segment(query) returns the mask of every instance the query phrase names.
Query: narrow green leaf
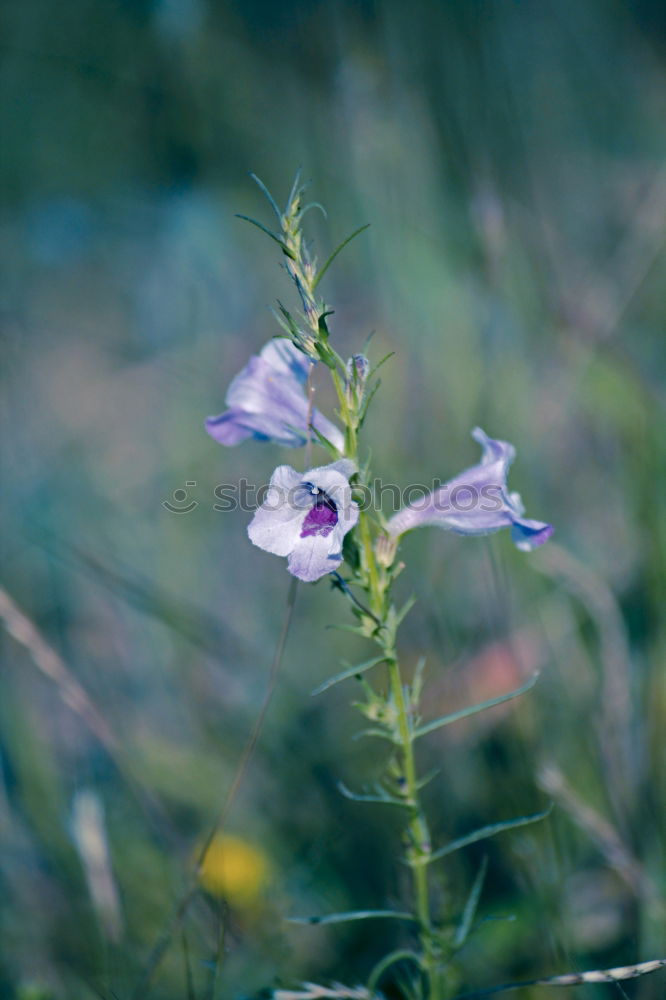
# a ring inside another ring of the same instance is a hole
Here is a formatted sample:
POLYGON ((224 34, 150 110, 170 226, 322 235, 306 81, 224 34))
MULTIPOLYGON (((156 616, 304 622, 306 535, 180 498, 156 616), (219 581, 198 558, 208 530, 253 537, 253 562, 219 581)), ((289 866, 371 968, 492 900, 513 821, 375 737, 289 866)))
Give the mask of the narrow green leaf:
POLYGON ((412 595, 407 600, 400 610, 396 614, 396 627, 398 627, 403 621, 415 604, 417 600, 416 596, 412 595))
POLYGON ((369 728, 357 732, 352 738, 353 740, 357 740, 367 736, 373 736, 385 739, 390 742, 396 745, 400 745, 399 741, 394 738, 389 731, 377 728, 369 728))
POLYGON ((441 769, 435 768, 427 772, 425 776, 418 780, 416 786, 417 790, 420 790, 427 786, 433 779, 441 773, 441 769))
POLYGON ((417 918, 410 913, 388 910, 369 910, 365 911, 352 911, 322 916, 298 917, 287 918, 287 922, 292 923, 310 925, 319 925, 340 923, 370 919, 396 919, 417 922, 417 918))
POLYGON ((329 219, 327 213, 324 207, 321 203, 317 202, 310 202, 302 208, 299 214, 298 219, 299 224, 308 211, 314 209, 319 209, 322 213, 325 219, 329 219))
POLYGON ((270 311, 280 326, 291 340, 293 334, 293 330, 292 328, 278 311, 272 307, 270 307, 270 311))
POLYGON ((421 958, 416 953, 406 949, 399 949, 388 954, 375 965, 367 981, 367 990, 369 994, 374 995, 379 984, 385 972, 393 965, 401 961, 411 961, 420 969, 422 966, 421 958))
POLYGON ((266 185, 262 182, 258 176, 250 172, 250 176, 259 187, 267 199, 278 219, 281 223, 282 218, 282 214, 266 185))
POLYGON ((366 398, 359 416, 359 427, 362 427, 366 418, 369 407, 373 399, 381 384, 381 380, 378 379, 371 389, 366 398))
POLYGON ((309 429, 311 434, 321 446, 325 448, 333 458, 339 457, 340 451, 322 434, 318 430, 313 424, 309 424, 309 429))
POLYGON ((376 795, 355 793, 348 789, 340 780, 337 784, 338 789, 344 797, 352 801, 369 803, 394 805, 403 808, 411 808, 412 804, 408 800, 395 798, 389 795, 385 792, 376 795))
POLYGON ((456 840, 431 854, 424 862, 429 864, 476 842, 489 838, 499 833, 531 824, 540 821, 550 815, 553 808, 551 804, 547 809, 539 813, 482 827, 470 834, 456 840))
POLYGON ((372 367, 368 375, 368 379, 369 381, 389 359, 395 355, 396 351, 391 351, 382 358, 381 358, 379 362, 372 367))
POLYGON ((420 726, 414 733, 415 738, 425 735, 437 729, 515 698, 525 693, 533 687, 538 679, 540 673, 535 673, 523 686, 508 693, 439 718, 420 726))
POLYGON ((336 630, 340 631, 349 632, 367 639, 366 631, 362 627, 345 624, 339 624, 333 623, 325 626, 326 629, 336 630))
POLYGON ((282 238, 274 233, 260 222, 242 214, 237 214, 236 217, 248 222, 261 230, 280 246, 284 254, 293 259, 295 259, 293 252, 287 247, 282 238))
POLYGON ((368 228, 370 224, 369 223, 360 227, 356 230, 348 237, 334 250, 316 276, 312 284, 312 289, 314 290, 330 266, 341 251, 357 236, 368 228))
POLYGON ((460 948, 465 942, 471 929, 478 905, 487 871, 488 863, 488 857, 484 856, 481 866, 469 893, 459 926, 457 928, 453 943, 455 948, 460 948))
POLYGON ((326 680, 311 692, 312 697, 324 692, 334 685, 349 678, 357 676, 372 668, 374 666, 384 661, 385 657, 380 656, 348 668, 342 672, 326 680))
POLYGON ((287 206, 285 210, 285 214, 288 212, 296 198, 304 192, 305 188, 304 186, 300 186, 301 172, 300 167, 296 172, 295 176, 287 203, 287 206))

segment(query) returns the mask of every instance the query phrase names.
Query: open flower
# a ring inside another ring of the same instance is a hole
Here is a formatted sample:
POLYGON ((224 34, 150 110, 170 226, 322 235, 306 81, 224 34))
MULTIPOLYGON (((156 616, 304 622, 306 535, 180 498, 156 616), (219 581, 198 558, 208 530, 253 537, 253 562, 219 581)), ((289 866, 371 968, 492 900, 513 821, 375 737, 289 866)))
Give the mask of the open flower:
POLYGON ((252 356, 246 366, 232 381, 226 395, 227 410, 219 416, 207 418, 205 426, 209 434, 222 445, 234 445, 250 437, 261 440, 269 440, 288 447, 297 447, 305 444, 313 435, 310 424, 339 450, 343 448, 342 432, 307 401, 305 385, 313 363, 286 338, 275 338, 265 345, 258 356, 252 356))
POLYGON ((357 522, 359 514, 358 505, 351 499, 351 489, 348 479, 357 470, 354 461, 343 459, 336 462, 301 473, 286 465, 279 466, 273 473, 265 500, 257 510, 248 528, 249 537, 254 544, 268 552, 288 558, 288 569, 293 575, 306 582, 314 581, 338 568, 342 561, 342 547, 344 536, 357 522))
POLYGON ((512 540, 519 549, 528 551, 544 543, 552 535, 553 527, 549 524, 523 518, 524 510, 519 494, 508 492, 506 479, 508 469, 515 455, 515 449, 511 444, 489 438, 479 427, 471 435, 482 445, 483 451, 481 461, 434 491, 400 511, 388 521, 387 530, 391 536, 396 537, 416 527, 435 525, 464 535, 485 535, 510 526, 512 540))

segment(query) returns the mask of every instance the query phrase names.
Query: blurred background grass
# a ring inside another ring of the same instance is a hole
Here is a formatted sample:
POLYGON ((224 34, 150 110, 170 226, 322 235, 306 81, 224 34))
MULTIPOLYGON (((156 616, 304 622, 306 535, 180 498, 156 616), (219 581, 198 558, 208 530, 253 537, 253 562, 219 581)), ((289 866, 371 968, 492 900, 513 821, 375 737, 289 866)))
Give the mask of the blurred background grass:
MULTIPOLYGON (((299 164, 330 220, 310 219, 322 256, 361 223, 372 223, 326 276, 336 348, 351 353, 374 328, 373 356, 395 350, 366 428, 377 474, 402 486, 450 476, 478 458, 468 430, 477 424, 519 448, 510 486, 521 491, 530 515, 556 524, 556 542, 530 557, 513 551, 506 536, 471 540, 425 531, 404 542, 404 593, 419 597, 402 642, 407 665, 427 654, 431 714, 510 690, 537 667, 544 671, 536 689, 505 712, 433 735, 421 747, 423 768, 441 768, 428 793, 438 840, 557 801, 550 820, 469 849, 442 865, 439 904, 455 918, 485 853, 490 875, 479 913, 487 919, 461 956, 460 987, 629 962, 664 955, 665 677, 664 221, 666 213, 665 8, 654 0, 574 2, 270 0, 27 0, 3 7, 0 51, 3 543, 1 584, 59 657, 56 661, 6 602, 0 680, 0 996, 13 999, 129 997, 186 881, 190 861, 230 785, 264 694, 289 590, 284 563, 248 545, 245 512, 215 512, 213 489, 245 478, 260 484, 286 455, 269 444, 224 451, 202 432, 203 417, 221 411, 228 380, 277 329, 266 307, 289 293, 270 241, 234 218, 235 211, 266 219, 266 206, 247 174, 254 169, 283 201, 299 164), (161 505, 186 484, 197 510, 173 515, 161 505)), ((406 881, 394 863, 399 835, 394 816, 341 798, 336 781, 358 787, 380 767, 380 747, 348 739, 357 729, 348 685, 311 700, 308 692, 347 659, 365 657, 361 641, 323 625, 348 619, 344 600, 323 583, 301 589, 286 654, 257 750, 227 822, 251 888, 198 898, 155 975, 151 997, 249 996, 264 987, 309 978, 361 982, 373 962, 404 937, 373 923, 327 928, 291 927, 283 916, 399 903, 406 881)), ((664 995, 664 975, 625 985, 626 996, 654 1000, 664 995)), ((620 996, 614 987, 579 988, 579 997, 620 996)))

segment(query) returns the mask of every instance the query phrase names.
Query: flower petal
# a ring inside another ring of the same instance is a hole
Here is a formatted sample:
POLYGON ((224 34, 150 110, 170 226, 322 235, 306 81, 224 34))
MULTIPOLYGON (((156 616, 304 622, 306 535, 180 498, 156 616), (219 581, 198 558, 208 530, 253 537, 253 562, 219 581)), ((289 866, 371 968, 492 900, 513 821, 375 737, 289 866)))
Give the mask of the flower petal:
POLYGON ((549 524, 529 519, 516 519, 512 525, 511 534, 512 539, 517 548, 523 551, 529 551, 542 545, 550 538, 554 530, 553 526, 549 524))
POLYGON ((243 370, 232 380, 226 395, 227 411, 221 415, 208 418, 205 425, 208 432, 217 441, 226 445, 234 445, 249 437, 272 441, 285 446, 296 447, 304 444, 313 436, 308 425, 312 425, 339 450, 343 448, 344 438, 339 429, 309 404, 303 387, 313 363, 286 338, 276 338, 264 346, 259 356, 253 356, 243 370))
POLYGON ((388 534, 396 537, 416 527, 434 525, 465 535, 485 535, 507 527, 512 527, 512 539, 519 549, 528 550, 544 543, 552 533, 553 527, 544 523, 523 518, 524 509, 518 494, 507 492, 507 471, 515 456, 515 449, 511 444, 490 438, 478 427, 471 434, 482 446, 483 451, 480 463, 469 468, 439 488, 395 514, 388 522, 388 534))
POLYGON ((310 535, 298 539, 291 552, 288 559, 288 568, 290 573, 305 582, 313 582, 338 568, 342 561, 342 554, 336 542, 336 531, 329 536, 317 535, 310 535))
POLYGON ((243 419, 242 411, 234 409, 229 409, 219 416, 206 418, 205 425, 207 432, 218 442, 227 446, 233 446, 253 435, 253 430, 247 427, 243 419))
POLYGON ((294 345, 292 341, 285 337, 277 337, 269 341, 262 349, 259 356, 264 361, 277 373, 294 377, 304 385, 313 363, 309 360, 307 356, 294 345))
POLYGON ((358 505, 351 499, 351 488, 347 477, 357 470, 355 463, 349 460, 341 460, 326 466, 313 468, 302 474, 285 465, 278 467, 273 473, 267 495, 248 527, 250 540, 259 547, 274 554, 288 557, 288 570, 302 581, 311 582, 335 570, 342 562, 342 546, 345 534, 356 524, 359 516, 358 505), (318 506, 330 511, 332 516, 327 522, 325 518, 312 518, 312 511, 318 506))
POLYGON ((298 542, 302 523, 310 507, 298 502, 298 489, 301 477, 293 468, 284 465, 278 467, 273 473, 265 499, 254 515, 247 529, 251 541, 260 548, 271 553, 282 556, 288 556, 298 542))

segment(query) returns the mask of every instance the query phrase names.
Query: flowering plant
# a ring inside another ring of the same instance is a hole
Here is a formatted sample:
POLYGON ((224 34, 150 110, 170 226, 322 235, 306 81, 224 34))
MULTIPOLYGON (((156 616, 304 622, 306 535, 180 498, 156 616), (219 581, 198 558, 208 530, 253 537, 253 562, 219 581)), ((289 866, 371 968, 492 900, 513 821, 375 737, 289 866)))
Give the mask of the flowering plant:
MULTIPOLYGON (((352 630, 375 646, 373 655, 328 679, 316 692, 355 677, 363 693, 357 707, 370 723, 369 731, 384 738, 390 747, 383 775, 369 794, 342 788, 343 794, 358 801, 394 805, 404 815, 404 862, 411 871, 412 895, 402 910, 380 909, 303 918, 304 922, 330 923, 390 918, 405 922, 406 946, 385 956, 368 975, 367 986, 360 990, 308 986, 302 993, 278 991, 280 997, 373 996, 390 981, 395 995, 442 1000, 452 994, 452 963, 473 928, 486 866, 482 867, 455 926, 435 908, 429 876, 435 863, 462 847, 544 818, 550 810, 488 824, 447 845, 435 846, 420 796, 426 780, 418 774, 415 746, 426 735, 457 720, 519 696, 534 686, 536 676, 507 694, 436 719, 421 718, 422 661, 410 681, 405 680, 399 658, 398 632, 414 601, 398 606, 393 597, 394 582, 405 566, 397 556, 403 537, 416 527, 438 526, 465 535, 484 535, 509 527, 513 543, 524 552, 546 543, 553 530, 548 523, 526 518, 519 495, 508 490, 507 471, 516 454, 513 446, 476 428, 471 434, 482 447, 481 461, 429 493, 420 503, 408 504, 388 518, 359 504, 360 494, 370 483, 369 462, 360 442, 364 421, 379 384, 376 374, 383 361, 373 366, 363 353, 344 360, 331 344, 328 323, 331 311, 319 293, 319 284, 333 259, 355 234, 338 247, 320 268, 302 234, 304 189, 297 177, 283 213, 261 183, 278 220, 275 230, 249 218, 280 247, 286 272, 297 290, 300 309, 293 313, 280 303, 276 315, 284 335, 269 342, 233 380, 226 396, 227 411, 206 421, 207 431, 219 442, 229 446, 251 437, 291 448, 306 446, 305 472, 283 464, 274 470, 267 494, 248 527, 250 542, 269 553, 287 558, 287 569, 296 579, 310 583, 326 577, 347 597, 355 620, 352 630), (329 371, 338 404, 336 424, 313 407, 312 371, 318 363, 329 371), (330 463, 311 467, 310 452, 315 445, 327 451, 330 463), (373 674, 381 670, 387 680, 385 686, 371 684, 373 674), (392 979, 398 963, 403 973, 392 979)), ((588 974, 569 975, 539 982, 560 985, 588 981, 617 981, 658 967, 659 962, 588 974)))

